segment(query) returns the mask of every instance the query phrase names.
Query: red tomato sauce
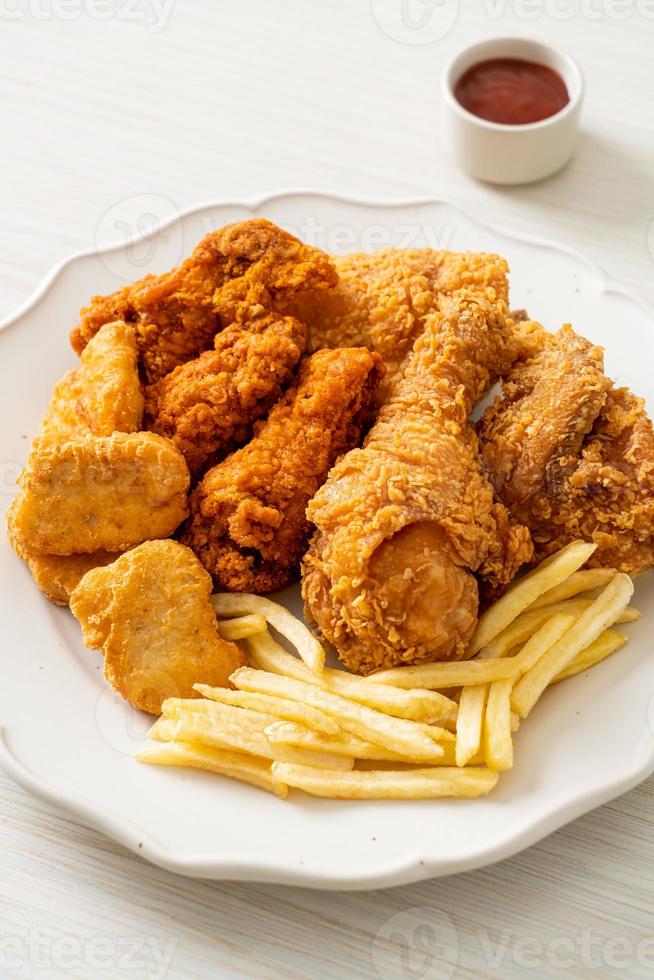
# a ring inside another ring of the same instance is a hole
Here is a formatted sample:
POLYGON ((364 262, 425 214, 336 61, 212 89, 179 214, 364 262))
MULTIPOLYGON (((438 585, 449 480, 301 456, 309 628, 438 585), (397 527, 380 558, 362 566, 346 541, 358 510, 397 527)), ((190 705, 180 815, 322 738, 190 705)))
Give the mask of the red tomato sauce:
POLYGON ((477 63, 465 72, 455 86, 454 94, 461 105, 467 110, 478 117, 497 123, 516 125, 527 124, 545 119, 559 112, 569 101, 569 96, 565 83, 559 74, 545 65, 514 58, 498 58, 477 63))

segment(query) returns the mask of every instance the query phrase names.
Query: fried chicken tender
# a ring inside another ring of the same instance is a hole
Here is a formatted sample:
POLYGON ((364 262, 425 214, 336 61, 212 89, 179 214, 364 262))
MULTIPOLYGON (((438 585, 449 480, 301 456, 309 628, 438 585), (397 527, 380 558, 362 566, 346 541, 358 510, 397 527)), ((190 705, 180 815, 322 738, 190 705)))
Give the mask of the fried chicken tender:
POLYGON ((178 367, 146 390, 146 420, 148 428, 171 439, 184 456, 191 472, 198 473, 210 462, 217 462, 248 438, 253 423, 264 415, 280 396, 302 355, 306 342, 306 327, 295 318, 269 314, 244 325, 232 324, 215 337, 215 350, 205 352, 195 359, 178 367))
POLYGON ((130 434, 116 433, 108 437, 87 436, 78 440, 36 446, 19 478, 19 492, 12 503, 7 516, 10 537, 20 551, 32 554, 67 555, 107 551, 124 551, 145 540, 170 535, 187 515, 187 492, 190 480, 188 469, 182 456, 169 441, 153 433, 140 432, 130 434))
POLYGON ((532 358, 515 366, 506 379, 503 394, 486 412, 479 426, 483 455, 496 491, 514 516, 530 528, 535 548, 534 561, 539 561, 576 538, 593 541, 598 547, 588 564, 612 567, 632 575, 654 566, 654 431, 644 409, 644 402, 624 388, 616 389, 604 374, 603 352, 565 325, 555 336, 549 335, 543 350, 532 358))
POLYGON ((79 366, 69 372, 56 384, 42 422, 38 438, 47 441, 75 438, 87 434, 109 437, 114 431, 133 432, 140 430, 144 404, 137 368, 137 352, 134 328, 118 320, 117 322, 104 324, 82 353, 79 366))
POLYGON ((365 346, 382 356, 386 372, 376 396, 376 404, 383 404, 401 377, 414 344, 424 327, 426 318, 439 309, 439 294, 449 294, 464 288, 483 294, 489 286, 493 289, 498 300, 508 302, 507 262, 499 256, 485 253, 458 253, 428 249, 385 248, 371 253, 354 253, 332 257, 340 280, 335 289, 291 300, 289 310, 309 325, 311 351, 326 347, 365 346))
POLYGON ((209 600, 212 586, 210 577, 190 550, 172 540, 153 540, 140 545, 103 568, 96 568, 85 575, 71 596, 71 610, 81 624, 85 646, 104 653, 104 677, 132 706, 151 713, 160 713, 163 701, 169 697, 197 697, 192 685, 199 683, 228 687, 230 674, 246 662, 238 646, 219 637, 214 612, 209 600))
POLYGON ((306 611, 349 669, 361 674, 419 661, 462 659, 477 619, 478 587, 472 571, 494 582, 508 582, 532 551, 528 530, 511 522, 506 508, 495 500, 481 463, 476 435, 469 421, 470 410, 516 356, 511 332, 507 327, 506 308, 491 288, 486 298, 475 292, 462 292, 440 300, 442 311, 432 314, 416 342, 404 376, 380 413, 362 448, 351 451, 339 461, 309 505, 307 515, 318 526, 303 564, 303 593, 306 611))
POLYGON ((134 324, 141 365, 147 381, 152 383, 211 347, 216 333, 233 322, 246 323, 263 312, 279 310, 295 295, 307 290, 314 294, 336 284, 337 276, 330 258, 319 250, 306 245, 269 221, 257 218, 228 225, 207 235, 180 266, 163 275, 150 275, 107 296, 96 296, 82 312, 80 323, 71 333, 71 345, 79 353, 105 322, 121 319, 134 324))
POLYGON ((324 350, 303 361, 297 382, 276 405, 265 422, 258 423, 252 441, 208 472, 190 497, 191 517, 182 538, 195 552, 222 589, 267 593, 286 586, 295 578, 312 529, 305 515, 308 502, 323 482, 338 456, 358 443, 372 393, 381 373, 381 358, 365 349, 324 350))

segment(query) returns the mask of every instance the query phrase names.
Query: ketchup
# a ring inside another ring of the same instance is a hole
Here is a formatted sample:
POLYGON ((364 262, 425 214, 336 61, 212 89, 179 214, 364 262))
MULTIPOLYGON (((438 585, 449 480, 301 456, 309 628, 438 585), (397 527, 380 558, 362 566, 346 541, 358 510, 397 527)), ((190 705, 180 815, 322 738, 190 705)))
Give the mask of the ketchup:
POLYGON ((562 77, 551 68, 541 64, 513 58, 498 58, 477 63, 465 72, 455 86, 455 96, 462 106, 474 115, 496 123, 518 125, 540 121, 558 113, 569 101, 568 91, 562 77))

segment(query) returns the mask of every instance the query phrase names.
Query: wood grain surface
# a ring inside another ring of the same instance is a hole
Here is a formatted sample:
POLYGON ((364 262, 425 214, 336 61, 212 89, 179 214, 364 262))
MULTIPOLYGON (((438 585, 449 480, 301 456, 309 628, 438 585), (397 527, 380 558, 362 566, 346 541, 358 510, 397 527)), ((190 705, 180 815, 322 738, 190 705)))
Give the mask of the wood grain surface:
MULTIPOLYGON (((400 0, 240 0, 108 0, 4 0, 0 5, 0 103, 2 112, 0 318, 12 313, 55 262, 74 251, 133 234, 191 204, 264 195, 275 190, 301 188, 372 198, 437 195, 508 226, 537 232, 583 251, 617 279, 654 303, 654 133, 652 122, 654 6, 646 0, 443 0, 439 3, 406 0, 402 22, 400 0), (500 189, 475 183, 452 167, 439 140, 439 76, 446 59, 471 41, 507 33, 536 37, 566 48, 580 63, 588 81, 583 135, 574 162, 562 173, 536 186, 500 189)), ((99 835, 55 813, 0 776, 0 977, 208 977, 309 978, 646 977, 654 973, 653 780, 510 860, 477 872, 386 891, 345 894, 266 886, 193 882, 154 868, 99 835)), ((21 652, 2 648, 4 671, 21 652)))

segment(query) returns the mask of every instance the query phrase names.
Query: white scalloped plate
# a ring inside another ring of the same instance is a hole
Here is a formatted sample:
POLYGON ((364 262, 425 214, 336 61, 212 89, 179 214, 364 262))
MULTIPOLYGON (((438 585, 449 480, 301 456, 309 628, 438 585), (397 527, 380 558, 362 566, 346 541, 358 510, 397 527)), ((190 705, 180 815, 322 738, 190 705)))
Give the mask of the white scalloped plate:
MULTIPOLYGON (((100 656, 84 649, 74 617, 44 600, 3 537, 0 549, 3 587, 0 591, 3 638, 0 695, 0 763, 20 784, 161 866, 196 877, 269 881, 333 888, 383 887, 478 867, 511 855, 583 813, 629 789, 654 771, 653 709, 654 669, 649 634, 654 615, 654 582, 647 576, 637 583, 636 600, 645 618, 627 628, 632 638, 626 649, 600 666, 548 692, 517 736, 516 764, 489 798, 476 801, 358 802, 321 801, 295 792, 285 802, 242 784, 200 773, 138 765, 129 754, 143 741, 149 719, 125 706, 102 682, 100 656)), ((508 258, 512 271, 512 306, 525 307, 552 329, 571 320, 581 333, 606 347, 607 372, 654 403, 651 370, 654 359, 653 313, 570 249, 492 229, 443 202, 362 203, 306 193, 277 195, 262 201, 206 206, 181 214, 135 248, 131 243, 73 257, 56 268, 24 307, 4 325, 0 340, 0 411, 4 424, 3 488, 6 504, 54 382, 76 361, 66 336, 84 302, 148 271, 163 271, 178 261, 209 230, 237 218, 264 215, 332 251, 395 244, 496 251, 508 258)), ((286 595, 297 610, 296 591, 286 595)))

